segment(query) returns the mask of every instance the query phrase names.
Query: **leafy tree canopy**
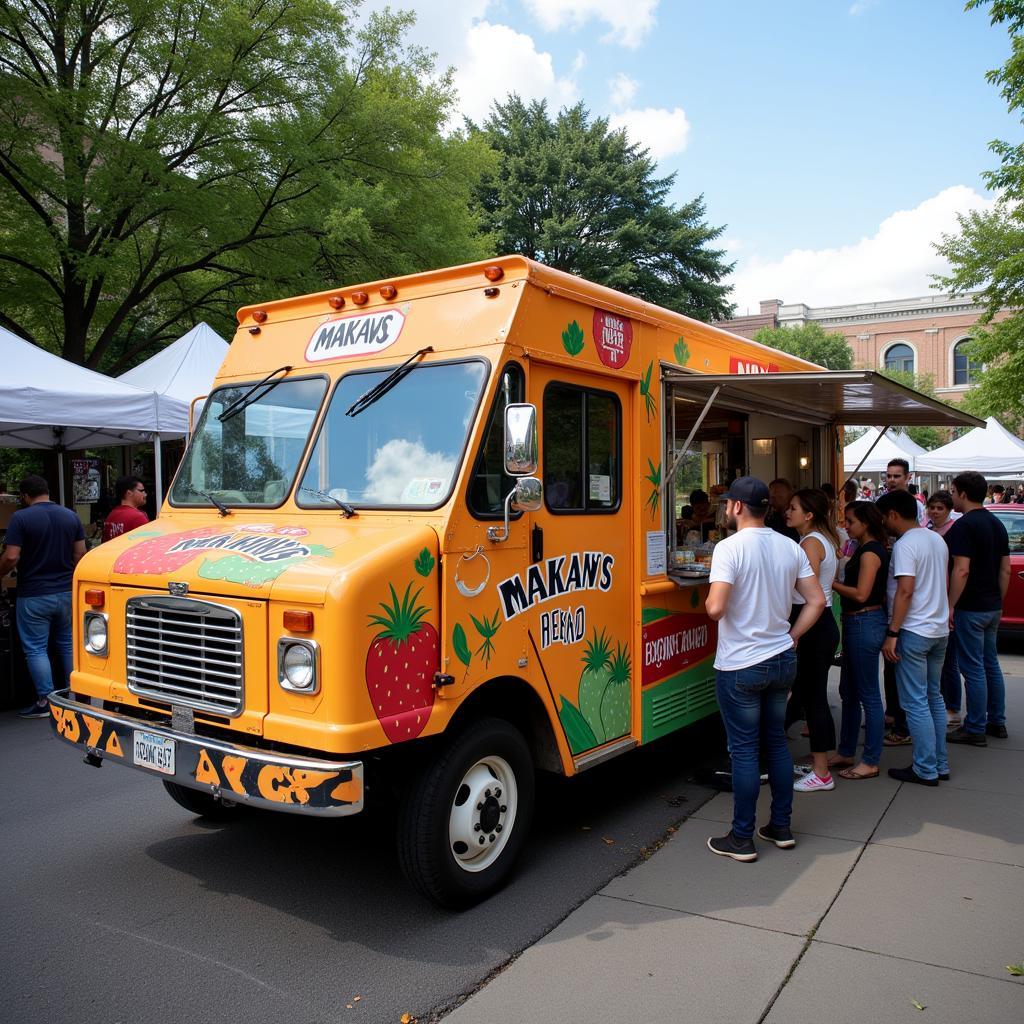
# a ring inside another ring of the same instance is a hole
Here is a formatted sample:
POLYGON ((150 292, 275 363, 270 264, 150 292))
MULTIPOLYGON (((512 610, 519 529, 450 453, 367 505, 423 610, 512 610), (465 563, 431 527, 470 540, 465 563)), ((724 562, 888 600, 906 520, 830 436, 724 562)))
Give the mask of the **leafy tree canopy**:
MULTIPOLYGON (((969 349, 971 357, 986 364, 978 379, 978 386, 965 395, 965 407, 980 415, 995 415, 1012 430, 1024 426, 1024 142, 995 141, 989 146, 999 159, 1000 167, 983 175, 987 185, 1000 195, 993 211, 975 212, 959 217, 959 234, 943 236, 937 250, 949 260, 951 273, 936 280, 954 294, 975 293, 985 308, 979 323, 990 326, 978 333, 969 349), (1008 308, 1013 312, 1009 318, 993 322, 998 311, 1008 308)), ((987 72, 988 81, 998 87, 1011 113, 1018 112, 1024 128, 1024 0, 968 0, 967 10, 988 6, 991 24, 1005 26, 1010 34, 1011 55, 1001 67, 987 72)))
POLYGON ((350 19, 357 0, 9 0, 0 6, 0 325, 77 363, 117 372, 204 318, 224 334, 233 331, 233 311, 242 304, 483 257, 490 247, 472 211, 472 188, 492 158, 477 139, 441 134, 454 102, 450 76, 435 74, 430 58, 402 41, 412 16, 385 14, 356 31, 350 19))
POLYGON ((754 340, 758 342, 810 361, 832 370, 852 369, 852 350, 842 333, 827 333, 821 324, 813 321, 798 327, 762 328, 755 333, 754 340))
POLYGON ((525 103, 516 95, 496 105, 481 128, 469 122, 470 136, 487 142, 500 155, 498 166, 484 177, 479 193, 486 227, 493 232, 499 251, 520 253, 555 267, 706 321, 729 318, 734 308, 727 298, 732 287, 723 283, 734 266, 723 262, 725 252, 712 246, 724 228, 706 224, 703 195, 677 208, 666 200, 675 176, 656 177, 654 162, 647 151, 630 143, 624 131, 610 131, 607 119, 592 118, 581 103, 551 117, 544 102, 525 103))

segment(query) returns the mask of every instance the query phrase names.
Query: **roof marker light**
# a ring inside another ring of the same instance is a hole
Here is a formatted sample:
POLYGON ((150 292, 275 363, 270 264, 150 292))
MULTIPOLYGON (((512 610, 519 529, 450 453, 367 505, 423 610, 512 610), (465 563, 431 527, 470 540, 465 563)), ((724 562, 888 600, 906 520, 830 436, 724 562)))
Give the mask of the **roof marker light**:
POLYGON ((255 322, 259 324, 264 323, 267 319, 268 315, 265 311, 261 310, 257 310, 253 312, 252 316, 255 322))
POLYGON ((502 279, 504 275, 504 271, 501 266, 493 265, 485 268, 484 271, 484 275, 488 281, 496 282, 502 279))
POLYGON ((351 294, 351 298, 354 304, 361 306, 366 304, 368 300, 368 296, 366 292, 362 291, 357 291, 351 294))
POLYGON ((333 309, 338 310, 342 309, 345 305, 345 297, 338 295, 329 297, 329 304, 333 309))
POLYGON ((397 294, 397 290, 395 286, 390 284, 386 284, 381 287, 379 291, 381 297, 388 301, 393 300, 397 294))

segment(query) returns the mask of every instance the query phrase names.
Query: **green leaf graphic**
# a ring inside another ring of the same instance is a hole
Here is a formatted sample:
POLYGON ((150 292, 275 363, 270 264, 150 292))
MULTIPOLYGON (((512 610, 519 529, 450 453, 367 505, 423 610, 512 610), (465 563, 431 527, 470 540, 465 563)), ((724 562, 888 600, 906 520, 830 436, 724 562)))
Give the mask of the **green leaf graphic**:
POLYGON ((416 572, 423 577, 428 577, 436 564, 434 559, 427 548, 424 548, 414 562, 414 567, 416 572))
POLYGON ((686 365, 690 357, 690 353, 687 345, 684 339, 679 337, 673 349, 677 365, 686 365))
POLYGON ((499 628, 500 610, 498 608, 492 621, 485 616, 482 622, 470 613, 474 627, 484 641, 477 650, 476 654, 483 654, 486 668, 494 652, 493 638, 499 628))
POLYGON ((656 400, 650 392, 650 387, 653 371, 653 359, 647 369, 646 373, 640 382, 640 392, 644 398, 647 421, 650 422, 652 416, 656 411, 656 400))
POLYGON ((650 510, 652 517, 656 517, 660 501, 661 473, 661 464, 655 465, 649 457, 648 460, 650 471, 645 477, 652 485, 652 490, 647 499, 645 504, 650 510))
POLYGON ((472 656, 467 641, 466 635, 464 629, 461 624, 457 623, 453 629, 452 637, 453 645, 456 654, 460 661, 467 667, 470 665, 472 656))
POLYGON ((569 355, 575 357, 584 349, 584 331, 574 319, 561 334, 563 346, 569 355))
POLYGON ((591 728, 576 706, 567 701, 563 695, 559 717, 572 753, 576 754, 589 749, 597 745, 597 740, 591 728))

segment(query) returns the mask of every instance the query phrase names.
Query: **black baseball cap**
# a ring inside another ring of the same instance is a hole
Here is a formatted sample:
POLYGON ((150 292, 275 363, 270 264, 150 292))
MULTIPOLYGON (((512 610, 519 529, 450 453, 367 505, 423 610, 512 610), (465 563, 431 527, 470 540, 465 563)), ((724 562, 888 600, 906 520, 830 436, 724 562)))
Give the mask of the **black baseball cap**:
POLYGON ((743 476, 732 481, 727 492, 721 495, 720 501, 726 500, 739 501, 753 509, 763 509, 768 507, 769 501, 769 488, 761 479, 751 476, 743 476))

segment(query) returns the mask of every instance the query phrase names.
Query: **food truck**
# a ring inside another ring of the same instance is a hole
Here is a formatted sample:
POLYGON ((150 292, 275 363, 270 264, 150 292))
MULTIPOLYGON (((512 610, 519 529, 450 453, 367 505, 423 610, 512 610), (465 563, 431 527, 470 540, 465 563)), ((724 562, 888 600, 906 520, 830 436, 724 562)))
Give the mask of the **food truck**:
POLYGON ((84 749, 87 764, 121 764, 152 774, 188 811, 227 820, 245 806, 299 814, 345 817, 375 802, 397 804, 399 860, 410 881, 431 900, 454 907, 480 899, 502 883, 528 838, 537 771, 574 775, 715 713, 713 660, 717 627, 703 612, 710 552, 727 524, 689 530, 684 509, 690 489, 722 487, 737 475, 786 476, 797 486, 840 481, 838 460, 842 424, 975 423, 974 419, 867 371, 835 372, 521 257, 511 257, 246 307, 157 521, 88 552, 74 574, 75 664, 69 687, 51 698, 56 735, 84 749))

